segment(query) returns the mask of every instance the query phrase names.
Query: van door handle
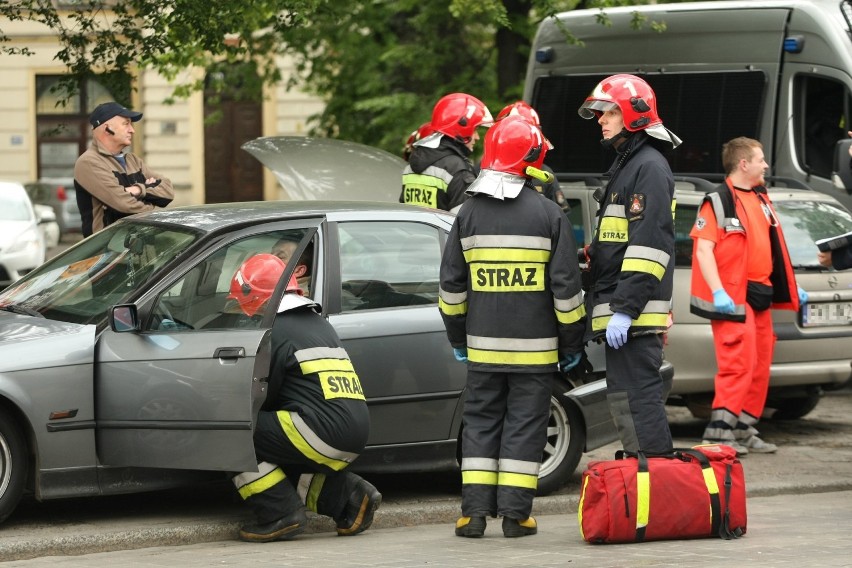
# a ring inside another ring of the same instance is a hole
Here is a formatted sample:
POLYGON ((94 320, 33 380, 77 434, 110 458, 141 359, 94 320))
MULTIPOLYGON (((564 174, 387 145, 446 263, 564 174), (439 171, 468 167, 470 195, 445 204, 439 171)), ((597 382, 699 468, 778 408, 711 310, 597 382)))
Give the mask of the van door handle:
POLYGON ((230 359, 241 358, 245 357, 245 349, 242 347, 220 347, 215 350, 214 354, 214 358, 225 359, 230 359))

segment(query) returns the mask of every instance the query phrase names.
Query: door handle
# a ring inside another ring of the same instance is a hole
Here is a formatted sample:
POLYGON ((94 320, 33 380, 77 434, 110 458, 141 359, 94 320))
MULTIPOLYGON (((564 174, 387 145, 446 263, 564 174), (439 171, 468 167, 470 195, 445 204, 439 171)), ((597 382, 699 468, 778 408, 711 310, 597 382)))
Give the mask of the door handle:
POLYGON ((214 354, 214 358, 224 359, 228 359, 241 358, 245 357, 245 349, 242 347, 220 347, 215 350, 214 354))

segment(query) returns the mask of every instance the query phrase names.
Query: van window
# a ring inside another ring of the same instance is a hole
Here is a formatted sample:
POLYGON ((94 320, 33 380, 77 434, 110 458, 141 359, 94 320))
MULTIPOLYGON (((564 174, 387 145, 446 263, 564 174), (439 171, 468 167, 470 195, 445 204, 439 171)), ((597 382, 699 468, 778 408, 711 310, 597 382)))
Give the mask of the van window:
MULTIPOLYGON (((682 146, 667 155, 673 171, 681 173, 708 174, 722 174, 721 145, 736 136, 758 137, 764 93, 768 80, 763 71, 731 71, 727 72, 687 73, 645 76, 657 96, 658 112, 664 124, 684 141, 682 146)), ((589 173, 598 175, 608 169, 613 159, 611 151, 606 151, 596 142, 602 136, 597 121, 581 119, 576 111, 591 91, 607 75, 543 76, 535 84, 531 104, 539 113, 544 133, 555 147, 547 153, 547 164, 558 173, 589 173)))
POLYGON ((804 171, 820 177, 830 178, 833 170, 833 155, 836 142, 847 137, 852 117, 852 96, 844 84, 829 78, 800 74, 794 79, 794 126, 797 154, 799 165, 804 171))
POLYGON ((675 224, 675 267, 691 267, 693 248, 693 241, 690 236, 690 232, 695 223, 698 209, 698 205, 683 205, 678 203, 676 207, 675 224))

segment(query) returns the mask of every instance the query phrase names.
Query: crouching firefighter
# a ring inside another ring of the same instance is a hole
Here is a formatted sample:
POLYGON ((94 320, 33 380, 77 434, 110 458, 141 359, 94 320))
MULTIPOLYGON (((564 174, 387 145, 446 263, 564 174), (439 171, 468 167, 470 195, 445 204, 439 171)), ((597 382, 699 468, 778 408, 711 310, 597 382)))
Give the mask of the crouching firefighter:
MULTIPOLYGON (((271 360, 267 398, 258 416, 254 437, 255 452, 259 461, 258 471, 242 473, 232 478, 240 496, 255 512, 257 523, 241 527, 240 540, 251 542, 287 540, 303 532, 307 525, 306 508, 335 520, 339 536, 355 535, 369 528, 382 497, 375 487, 355 474, 345 471, 365 447, 369 431, 369 414, 359 379, 334 329, 317 310, 319 306, 303 295, 295 279, 291 278, 277 311, 271 334, 271 360)), ((285 268, 285 262, 272 254, 258 254, 245 261, 233 278, 230 298, 236 299, 244 313, 250 317, 262 312, 285 268)))
POLYGON ((504 537, 521 537, 537 533, 536 520, 530 516, 545 444, 552 387, 559 365, 566 371, 579 362, 583 348, 585 315, 573 229, 559 206, 536 191, 530 181, 533 176, 547 177, 540 169, 549 145, 538 127, 519 116, 506 117, 487 132, 481 173, 466 191, 470 195, 455 220, 441 260, 439 306, 456 359, 469 365, 463 415, 462 450, 462 517, 456 522, 455 535, 463 537, 483 537, 487 517, 501 516, 504 537))

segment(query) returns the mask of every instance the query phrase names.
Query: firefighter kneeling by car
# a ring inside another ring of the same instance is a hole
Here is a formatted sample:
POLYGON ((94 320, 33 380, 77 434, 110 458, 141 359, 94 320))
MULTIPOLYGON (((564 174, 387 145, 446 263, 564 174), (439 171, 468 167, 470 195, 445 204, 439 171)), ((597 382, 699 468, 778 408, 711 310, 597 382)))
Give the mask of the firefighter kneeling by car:
POLYGON ((537 192, 530 181, 533 176, 547 177, 541 168, 549 144, 538 127, 519 116, 508 116, 487 131, 481 173, 466 191, 470 196, 460 208, 445 246, 440 273, 440 309, 456 358, 468 364, 466 397, 463 412, 462 453, 462 516, 456 524, 455 535, 463 537, 483 537, 487 517, 501 516, 504 537, 521 537, 537 533, 537 523, 530 515, 537 486, 541 459, 546 443, 552 385, 559 365, 566 371, 579 362, 583 348, 585 312, 571 224, 558 205, 537 192))
MULTIPOLYGON (((258 416, 254 437, 255 452, 259 461, 258 471, 238 474, 233 480, 241 497, 255 511, 257 523, 242 527, 239 534, 241 540, 252 542, 287 540, 303 532, 307 525, 306 508, 334 519, 340 536, 355 535, 369 528, 382 497, 375 487, 360 477, 344 470, 356 459, 365 446, 369 431, 369 414, 359 379, 334 329, 317 310, 319 306, 303 295, 295 279, 291 278, 277 311, 271 334, 272 356, 266 401, 258 416)), ((261 315, 285 268, 285 262, 272 254, 258 254, 244 262, 233 278, 229 298, 234 299, 249 318, 261 315)))

